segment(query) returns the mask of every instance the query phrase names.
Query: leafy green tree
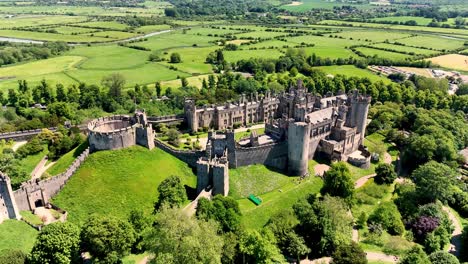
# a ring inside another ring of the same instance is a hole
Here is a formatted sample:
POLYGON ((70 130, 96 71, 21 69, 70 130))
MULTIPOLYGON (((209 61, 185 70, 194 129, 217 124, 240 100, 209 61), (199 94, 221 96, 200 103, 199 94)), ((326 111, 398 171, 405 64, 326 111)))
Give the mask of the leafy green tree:
POLYGON ((399 235, 403 234, 404 230, 404 225, 401 219, 401 216, 396 205, 392 202, 382 202, 369 217, 368 222, 371 223, 380 224, 384 228, 392 235, 399 235))
POLYGON ((155 205, 155 210, 159 210, 164 204, 170 207, 178 207, 182 205, 187 199, 186 191, 181 181, 180 177, 173 175, 161 181, 161 184, 157 187, 158 193, 158 199, 155 205))
POLYGON ((354 183, 352 180, 351 174, 347 166, 344 162, 338 162, 333 164, 332 164, 330 169, 325 173, 324 178, 324 184, 321 190, 322 195, 327 194, 331 196, 337 196, 345 199, 349 203, 351 203, 353 198, 354 192, 354 183))
POLYGON ((431 264, 430 260, 426 254, 419 245, 415 245, 405 253, 401 260, 400 259, 399 264, 412 264, 416 263, 421 264, 431 264))
POLYGON ((189 84, 186 78, 184 77, 182 77, 181 80, 181 86, 183 87, 187 87, 189 84))
POLYGON ((108 264, 115 263, 119 263, 120 259, 129 254, 132 246, 135 242, 135 232, 130 224, 126 221, 121 220, 110 215, 106 216, 92 215, 83 226, 81 234, 82 250, 87 251, 91 254, 95 263, 104 263, 108 264))
POLYGON ((26 262, 27 256, 23 251, 19 250, 3 249, 5 250, 0 251, 0 264, 23 264, 26 262))
POLYGON ((140 253, 144 252, 145 248, 144 249, 143 239, 144 235, 146 232, 151 226, 151 219, 147 216, 145 214, 142 210, 137 210, 135 209, 130 212, 129 218, 129 222, 132 226, 135 232, 135 237, 136 241, 132 247, 132 253, 140 253))
POLYGON ((380 163, 382 164, 377 165, 376 170, 375 168, 376 175, 374 178, 375 182, 379 184, 391 184, 397 177, 393 165, 384 163, 380 163))
POLYGON ((168 142, 172 145, 178 147, 180 144, 180 133, 175 129, 170 129, 166 131, 166 134, 168 138, 168 142))
POLYGON ((453 189, 452 187, 456 179, 457 173, 453 169, 446 165, 435 161, 431 161, 423 165, 422 165, 412 173, 412 177, 416 185, 416 190, 419 195, 423 198, 427 199, 427 201, 432 202, 439 200, 443 202, 447 202, 451 198, 453 194, 453 189))
POLYGON ((363 250, 358 244, 353 241, 349 244, 345 244, 338 246, 336 250, 333 254, 332 256, 332 260, 331 264, 367 264, 368 262, 366 257, 366 253, 363 250))
POLYGON ((294 232, 290 232, 287 234, 287 238, 289 242, 288 247, 287 245, 287 250, 290 255, 296 257, 297 263, 300 263, 301 257, 307 254, 311 251, 305 244, 305 242, 303 238, 298 235, 294 232))
POLYGON ((38 236, 31 252, 28 257, 28 263, 34 264, 35 263, 39 264, 46 263, 54 263, 58 264, 61 263, 65 264, 72 263, 79 263, 80 231, 78 227, 68 222, 66 223, 55 223, 45 226, 38 235, 38 236))
POLYGON ((273 233, 277 239, 280 250, 284 253, 288 252, 288 248, 290 240, 289 239, 289 233, 294 232, 294 228, 300 223, 294 213, 294 211, 289 209, 290 210, 283 210, 271 216, 267 224, 266 223, 266 228, 270 229, 273 233))
POLYGON ((429 255, 429 260, 434 264, 458 264, 460 263, 458 259, 453 255, 447 252, 443 251, 437 251, 435 252, 434 252, 429 255))
POLYGON ((279 249, 276 245, 276 240, 272 232, 268 229, 264 229, 260 232, 253 230, 249 230, 242 234, 239 243, 239 250, 244 256, 246 263, 280 263, 284 262, 284 258, 281 254, 279 249))
POLYGON ((211 220, 207 222, 188 216, 178 208, 169 208, 165 206, 156 214, 155 224, 148 234, 145 238, 145 244, 148 251, 154 254, 156 263, 201 263, 214 264, 221 263, 221 258, 223 246, 223 239, 217 234, 218 228, 217 224, 211 220))
POLYGON ((170 63, 178 63, 182 62, 181 57, 179 53, 172 53, 170 56, 170 63))
POLYGON ((161 89, 161 84, 160 82, 156 82, 155 84, 155 88, 157 97, 160 97, 161 95, 162 87, 161 89))
POLYGON ((125 78, 122 74, 116 73, 112 74, 104 77, 101 82, 103 86, 107 88, 108 90, 108 96, 118 102, 122 102, 123 98, 122 91, 124 87, 126 82, 125 78))
POLYGON ((67 96, 66 95, 68 102, 73 103, 78 103, 80 99, 79 89, 74 85, 72 85, 68 87, 67 96))
POLYGON ((220 224, 221 229, 225 232, 234 232, 238 230, 240 226, 240 220, 241 214, 238 203, 236 200, 231 197, 225 197, 221 195, 216 195, 211 202, 210 200, 203 198, 199 199, 196 214, 199 219, 207 220, 212 219, 216 221, 220 224))
POLYGON ((64 87, 61 83, 58 83, 56 86, 57 101, 62 102, 66 102, 67 100, 67 94, 64 87))

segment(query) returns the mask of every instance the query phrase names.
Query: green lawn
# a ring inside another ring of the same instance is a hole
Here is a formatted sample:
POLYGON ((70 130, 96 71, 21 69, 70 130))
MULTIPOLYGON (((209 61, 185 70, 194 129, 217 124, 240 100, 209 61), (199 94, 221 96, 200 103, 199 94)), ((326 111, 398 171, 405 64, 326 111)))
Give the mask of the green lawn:
POLYGON ((48 151, 47 145, 45 145, 44 148, 44 150, 38 153, 31 155, 27 156, 24 158, 20 160, 21 167, 28 173, 31 173, 41 160, 47 155, 48 151))
POLYGON ((32 248, 36 238, 38 231, 22 221, 14 220, 6 220, 0 224, 0 251, 7 249, 21 250, 27 254, 32 248))
POLYGON ((80 224, 88 218, 89 214, 95 213, 111 215, 122 218, 126 218, 131 210, 139 208, 151 213, 157 194, 157 188, 163 179, 172 175, 179 175, 185 184, 193 188, 196 186, 196 178, 190 168, 183 162, 159 149, 150 151, 142 147, 133 147, 126 149, 111 151, 101 151, 92 154, 69 181, 65 187, 53 200, 54 204, 69 212, 69 221, 80 224))
POLYGON ((302 198, 311 193, 318 193, 322 186, 322 179, 312 176, 311 177, 299 183, 297 178, 293 178, 290 182, 284 185, 279 189, 260 195, 259 196, 262 200, 262 205, 257 206, 247 199, 246 198, 238 200, 242 215, 241 223, 247 228, 259 229, 264 226, 272 215, 285 209, 291 208, 298 199, 302 198))
POLYGON ((230 196, 239 199, 247 196, 251 194, 258 195, 264 194, 276 190, 276 191, 285 185, 292 182, 296 178, 287 176, 281 173, 272 170, 263 165, 249 165, 251 166, 242 167, 230 170, 229 180, 230 186, 230 196))
POLYGON ((28 222, 34 225, 42 225, 43 223, 43 222, 40 217, 34 214, 30 211, 21 211, 20 213, 23 219, 28 222))
POLYGON ((252 132, 255 131, 256 131, 257 135, 261 135, 265 133, 265 128, 260 128, 256 129, 251 130, 253 131, 249 131, 239 132, 235 133, 235 140, 237 141, 243 138, 248 137, 249 137, 252 132))
POLYGON ((62 156, 45 172, 52 176, 53 176, 57 175, 66 171, 66 170, 81 153, 88 147, 88 144, 89 143, 85 142, 78 146, 62 156))

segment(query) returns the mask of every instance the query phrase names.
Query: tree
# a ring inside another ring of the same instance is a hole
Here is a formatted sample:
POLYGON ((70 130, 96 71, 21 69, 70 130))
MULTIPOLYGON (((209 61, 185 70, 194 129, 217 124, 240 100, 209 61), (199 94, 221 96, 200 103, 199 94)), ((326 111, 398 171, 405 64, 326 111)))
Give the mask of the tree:
POLYGON ((358 244, 353 241, 349 244, 345 244, 338 246, 336 250, 333 254, 332 256, 332 260, 331 264, 367 264, 368 262, 366 257, 366 253, 363 250, 358 244))
POLYGON ((439 200, 445 203, 451 198, 453 194, 453 190, 452 186, 456 179, 457 173, 453 169, 446 165, 435 161, 431 161, 423 165, 422 165, 412 173, 412 178, 416 185, 416 191, 420 194, 422 198, 427 199, 427 201, 432 202, 439 200))
POLYGON ((290 232, 287 234, 287 238, 289 242, 289 245, 287 246, 287 250, 290 255, 296 257, 297 263, 300 263, 300 257, 307 254, 311 251, 305 244, 305 242, 303 238, 298 235, 294 232, 290 232))
POLYGON ((376 175, 374 179, 377 184, 391 184, 397 177, 393 165, 384 163, 380 163, 375 169, 376 175))
POLYGON ((371 223, 379 224, 388 231, 391 235, 399 235, 403 234, 404 230, 404 225, 401 219, 401 216, 396 205, 392 202, 383 202, 378 206, 370 217, 369 216, 368 222, 371 223))
POLYGON ((242 234, 239 243, 239 250, 244 256, 246 263, 257 263, 261 264, 266 263, 280 263, 284 262, 284 259, 276 245, 276 240, 272 232, 267 229, 263 229, 260 233, 256 230, 250 230, 245 232, 247 233, 242 234))
POLYGON ((172 53, 170 56, 170 63, 180 63, 182 61, 181 58, 180 54, 178 53, 172 53))
POLYGON ((225 197, 221 195, 216 195, 211 202, 208 199, 204 198, 199 199, 196 214, 198 218, 206 221, 210 219, 217 221, 220 225, 221 229, 225 232, 233 232, 238 230, 240 226, 240 220, 241 214, 238 203, 236 200, 231 197, 225 197))
POLYGON ((155 88, 157 97, 160 97, 161 95, 162 87, 161 89, 161 84, 160 82, 156 82, 155 84, 155 88))
POLYGON ((59 264, 60 263, 66 264, 71 263, 79 263, 79 257, 80 231, 78 227, 68 222, 64 223, 55 223, 45 226, 38 235, 36 241, 28 258, 28 263, 34 264, 51 263, 59 264))
POLYGON ((149 217, 146 216, 142 210, 132 210, 130 213, 129 218, 129 222, 132 226, 135 232, 135 237, 136 241, 132 247, 132 253, 140 253, 144 252, 143 238, 145 233, 151 225, 152 224, 149 217))
POLYGON ((217 224, 211 220, 207 222, 188 216, 178 208, 169 208, 164 205, 156 215, 154 226, 145 238, 145 244, 147 249, 154 254, 156 263, 165 263, 169 264, 174 263, 206 263, 210 264, 221 263, 221 259, 223 244, 223 239, 217 234, 218 228, 217 224))
POLYGON ((399 264, 412 264, 416 263, 421 264, 431 264, 430 260, 426 254, 419 245, 415 245, 405 253, 403 257, 400 261, 399 264))
POLYGON ((281 210, 281 211, 271 216, 267 224, 266 223, 266 228, 271 230, 275 236, 279 246, 280 250, 284 253, 288 253, 289 239, 289 233, 294 232, 294 228, 300 223, 295 215, 293 210, 281 210))
POLYGON ((181 80, 181 86, 183 87, 187 87, 189 84, 186 78, 184 77, 182 77, 181 80))
POLYGON ((443 251, 438 251, 434 252, 429 255, 429 259, 432 263, 437 264, 458 264, 460 263, 458 259, 453 255, 447 252, 443 251))
POLYGON ((131 225, 126 221, 124 221, 109 215, 106 216, 92 215, 83 226, 81 234, 82 250, 89 252, 94 259, 93 263, 118 263, 121 258, 129 254, 132 246, 135 242, 135 233, 131 225))
POLYGON ((116 73, 106 76, 102 79, 102 85, 108 89, 108 96, 118 102, 122 102, 122 91, 124 87, 126 82, 125 78, 122 74, 116 73))
POLYGON ((169 129, 166 133, 166 134, 168 138, 168 142, 172 145, 178 147, 180 143, 180 133, 175 129, 169 129))
POLYGON ((66 94, 64 86, 62 84, 58 83, 56 86, 57 101, 62 102, 67 102, 67 94, 66 94))
POLYGON ((321 190, 321 194, 328 194, 332 196, 336 196, 344 198, 348 203, 352 202, 354 191, 354 183, 352 180, 350 172, 346 164, 342 162, 339 162, 332 164, 330 169, 325 173, 324 178, 324 184, 321 190))
POLYGON ((155 204, 155 210, 159 210, 164 204, 170 207, 177 207, 183 204, 187 199, 186 191, 181 181, 180 177, 172 175, 161 182, 157 189, 159 194, 157 202, 155 204))

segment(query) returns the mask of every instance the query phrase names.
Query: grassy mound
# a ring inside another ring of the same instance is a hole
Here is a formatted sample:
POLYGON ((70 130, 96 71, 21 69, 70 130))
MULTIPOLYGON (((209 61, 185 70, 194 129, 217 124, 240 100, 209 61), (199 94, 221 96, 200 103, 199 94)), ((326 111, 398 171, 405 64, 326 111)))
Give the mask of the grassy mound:
POLYGON ((6 220, 0 224, 0 251, 7 249, 21 250, 27 254, 32 248, 36 238, 38 232, 33 228, 24 222, 15 220, 6 220))
POLYGON ((150 212, 157 197, 157 186, 166 178, 172 175, 177 175, 181 177, 184 184, 194 188, 196 184, 196 180, 191 169, 181 161, 159 149, 150 151, 142 147, 134 147, 126 149, 111 151, 102 151, 94 153, 90 156, 78 171, 70 180, 62 191, 53 199, 53 203, 69 212, 69 221, 80 224, 87 219, 91 213, 108 214, 126 219, 130 211, 138 208, 150 212))
POLYGON ((230 195, 235 198, 238 199, 246 197, 250 194, 254 194, 257 195, 265 193, 281 188, 281 186, 285 185, 291 182, 293 178, 289 177, 285 175, 271 170, 263 165, 252 165, 230 170, 230 195))

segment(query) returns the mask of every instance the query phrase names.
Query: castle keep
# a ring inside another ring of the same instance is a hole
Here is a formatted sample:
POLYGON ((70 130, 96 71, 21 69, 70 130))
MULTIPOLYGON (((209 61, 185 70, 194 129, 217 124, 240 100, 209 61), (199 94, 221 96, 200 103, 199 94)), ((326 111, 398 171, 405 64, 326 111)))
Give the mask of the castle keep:
MULTIPOLYGON (((187 100, 185 106, 185 115, 188 126, 195 131, 205 127, 226 132, 209 132, 205 153, 200 154, 197 163, 190 165, 198 167, 197 173, 199 182, 198 191, 208 186, 221 188, 223 181, 217 181, 213 173, 215 165, 233 168, 255 164, 262 164, 279 169, 288 171, 290 175, 306 175, 308 171, 308 161, 317 156, 340 161, 345 161, 362 168, 368 168, 370 164, 370 154, 362 145, 367 123, 367 116, 371 98, 352 90, 349 94, 340 93, 334 96, 330 94, 323 97, 307 93, 300 80, 296 87, 291 87, 288 91, 275 96, 268 93, 260 99, 257 95, 252 95, 248 101, 244 95, 237 103, 227 103, 221 106, 212 105, 198 108, 193 100, 187 100), (244 125, 265 121, 265 135, 258 135, 253 132, 249 138, 241 139, 238 143, 234 139, 234 132, 230 130, 235 124, 244 125)), ((226 178, 230 177, 225 173, 226 178)))
POLYGON ((102 150, 110 150, 124 148, 136 145, 140 145, 150 149, 154 148, 154 133, 151 126, 148 122, 145 111, 136 111, 134 116, 130 117, 125 115, 118 115, 100 118, 92 121, 88 124, 88 139, 91 152, 102 150))

